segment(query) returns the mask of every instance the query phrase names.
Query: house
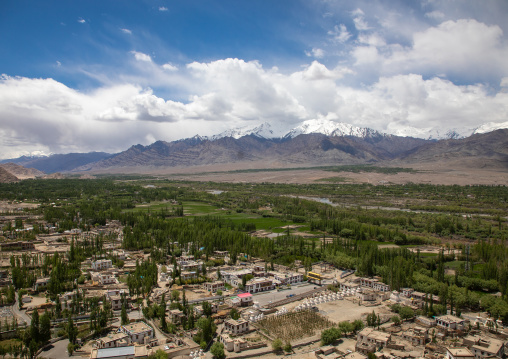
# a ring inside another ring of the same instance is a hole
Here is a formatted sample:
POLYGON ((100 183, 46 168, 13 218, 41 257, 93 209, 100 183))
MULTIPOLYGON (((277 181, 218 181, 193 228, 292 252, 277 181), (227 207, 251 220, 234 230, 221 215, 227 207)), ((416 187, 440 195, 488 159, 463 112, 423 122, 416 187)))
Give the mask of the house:
POLYGON ((465 347, 461 347, 449 348, 447 346, 446 351, 446 358, 449 359, 474 359, 474 355, 473 354, 469 349, 465 347))
POLYGON ((469 346, 475 358, 479 359, 495 357, 501 358, 504 357, 504 346, 503 341, 494 338, 488 337, 468 336, 463 339, 463 344, 469 346))
POLYGON ((432 327, 436 326, 436 319, 422 316, 417 316, 415 320, 415 322, 421 325, 428 327, 432 327))
POLYGON ((256 293, 273 290, 275 289, 275 285, 273 281, 271 279, 263 278, 255 278, 248 281, 245 286, 245 291, 249 293, 256 293))
POLYGON ((122 326, 119 328, 119 332, 122 332, 128 335, 131 343, 145 344, 154 338, 154 331, 152 327, 145 323, 146 322, 141 321, 141 322, 134 323, 122 326))
POLYGON ((224 323, 224 327, 230 334, 235 335, 236 335, 249 331, 249 322, 244 319, 241 318, 237 320, 232 319, 228 320, 224 323))
POLYGON ((203 284, 204 289, 212 293, 214 293, 218 291, 219 290, 223 291, 225 290, 225 286, 223 281, 217 281, 213 282, 207 282, 203 284))
POLYGON ((242 293, 237 296, 232 298, 232 305, 234 306, 238 306, 242 307, 252 305, 253 303, 253 299, 252 294, 248 293, 242 293))
POLYGON ((119 295, 114 295, 112 296, 108 296, 107 298, 111 304, 113 310, 121 310, 122 306, 122 297, 119 295))
POLYGON ((222 333, 219 337, 219 341, 223 344, 225 349, 230 352, 237 352, 237 353, 246 348, 248 345, 247 341, 242 338, 231 338, 229 334, 225 333, 222 333))
POLYGON ((107 336, 100 338, 96 340, 96 344, 97 348, 106 348, 123 347, 128 345, 129 343, 129 337, 124 333, 112 333, 107 336))
POLYGON ((92 270, 99 271, 107 269, 112 268, 112 261, 107 259, 101 259, 99 260, 93 261, 91 265, 92 270))
POLYGON ((375 330, 372 328, 368 327, 359 332, 357 337, 356 350, 357 351, 366 355, 366 354, 370 352, 374 352, 379 349, 384 348, 390 342, 391 336, 390 334, 375 330))
POLYGON ((117 281, 114 275, 106 273, 100 273, 97 278, 99 283, 100 284, 102 285, 117 284, 117 281))
POLYGON ((176 324, 180 324, 185 315, 182 311, 178 309, 174 309, 169 311, 169 315, 172 323, 176 324))
POLYGON ((49 282, 50 278, 48 277, 44 278, 41 278, 37 279, 35 285, 34 284, 34 289, 35 291, 39 291, 46 288, 49 282))
POLYGON ((465 321, 462 319, 458 317, 451 315, 444 315, 436 318, 436 324, 438 328, 446 330, 464 330, 465 326, 465 321))
POLYGON ((360 285, 366 287, 371 288, 375 290, 383 292, 387 292, 391 291, 390 285, 380 282, 378 278, 360 278, 360 285))
POLYGON ((197 277, 197 273, 195 272, 181 272, 180 276, 182 281, 186 281, 190 280, 198 278, 197 277))
POLYGON ((299 283, 303 281, 303 274, 294 272, 288 273, 282 273, 274 272, 273 275, 275 279, 280 281, 282 285, 289 285, 299 283))
POLYGON ((426 344, 429 340, 429 338, 428 329, 426 328, 416 326, 416 327, 407 329, 402 331, 400 335, 404 339, 409 341, 414 345, 420 345, 422 346, 426 344))
POLYGON ((371 290, 363 290, 361 291, 360 291, 355 294, 357 298, 358 298, 362 301, 375 301, 377 297, 377 293, 371 290))

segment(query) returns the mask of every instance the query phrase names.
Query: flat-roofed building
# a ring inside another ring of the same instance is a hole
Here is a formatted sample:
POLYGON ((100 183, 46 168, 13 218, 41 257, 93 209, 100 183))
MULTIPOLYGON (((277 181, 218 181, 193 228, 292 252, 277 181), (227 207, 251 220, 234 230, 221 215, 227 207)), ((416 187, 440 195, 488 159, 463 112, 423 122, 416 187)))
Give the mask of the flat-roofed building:
POLYGON ((129 343, 129 337, 124 333, 112 333, 104 337, 97 339, 96 342, 97 348, 110 348, 127 346, 129 343))
POLYGON ((383 348, 390 342, 391 336, 390 334, 375 330, 372 328, 368 327, 359 332, 357 337, 356 350, 364 354, 371 352, 374 352, 379 349, 383 348))
POLYGON ((236 335, 249 331, 249 322, 242 318, 236 320, 232 319, 228 320, 224 323, 224 327, 230 334, 235 335, 236 335))
POLYGON ((446 350, 446 358, 449 359, 474 359, 474 355, 473 354, 468 348, 464 347, 459 347, 451 348, 447 347, 446 350))
POLYGON ((220 290, 224 291, 225 290, 225 286, 223 281, 216 281, 214 282, 207 282, 203 284, 204 289, 212 293, 214 293, 220 290))
POLYGON ((108 259, 99 259, 101 260, 92 261, 91 267, 93 271, 94 270, 98 271, 105 270, 111 268, 112 268, 112 261, 108 259))
POLYGON ((273 281, 271 279, 263 278, 255 278, 248 281, 245 286, 245 291, 249 293, 256 293, 273 290, 275 289, 275 285, 273 281))
POLYGON ((465 325, 465 321, 462 319, 458 317, 451 315, 444 315, 436 318, 436 323, 437 327, 446 330, 464 330, 465 325))
POLYGON ((391 289, 389 285, 382 282, 377 278, 360 278, 360 285, 366 287, 371 288, 378 291, 387 292, 391 291, 391 289))
POLYGON ((287 273, 283 273, 275 272, 276 273, 272 273, 275 279, 280 281, 282 285, 289 285, 299 283, 303 281, 303 274, 294 272, 287 273))
POLYGON ((474 341, 470 347, 470 348, 476 359, 490 358, 495 357, 504 358, 504 344, 501 340, 489 337, 467 336, 469 337, 464 338, 464 343, 473 339, 474 341))
POLYGON ((145 344, 149 341, 154 338, 154 331, 152 327, 145 323, 146 322, 141 321, 141 322, 134 323, 126 325, 120 327, 119 331, 124 333, 128 335, 131 343, 145 344))

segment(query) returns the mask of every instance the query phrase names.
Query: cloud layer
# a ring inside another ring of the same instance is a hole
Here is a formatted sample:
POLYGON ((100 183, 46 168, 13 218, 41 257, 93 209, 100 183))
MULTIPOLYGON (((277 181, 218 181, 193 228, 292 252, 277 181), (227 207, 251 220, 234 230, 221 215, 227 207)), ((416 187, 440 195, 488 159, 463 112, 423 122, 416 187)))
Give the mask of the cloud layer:
MULTIPOLYGON (((299 67, 264 67, 261 61, 230 58, 195 61, 187 59, 180 61, 159 60, 156 53, 142 51, 133 43, 133 49, 124 53, 122 57, 125 68, 119 71, 108 66, 93 70, 82 68, 78 70, 101 82, 99 86, 85 90, 77 90, 51 78, 34 78, 3 75, 0 79, 0 150, 4 159, 36 151, 59 153, 95 151, 118 152, 138 143, 148 144, 156 140, 174 140, 199 134, 212 135, 231 128, 268 121, 289 129, 306 120, 323 118, 401 135, 415 128, 421 130, 432 129, 475 128, 486 122, 499 123, 508 121, 508 47, 502 25, 471 18, 451 18, 446 7, 429 6, 430 2, 424 6, 419 18, 376 7, 358 7, 347 12, 349 18, 334 22, 334 13, 344 10, 329 6, 322 17, 326 22, 319 39, 305 40, 301 53, 307 63, 299 67)), ((125 38, 135 39, 138 30, 132 31, 125 27, 117 27, 125 38)), ((66 62, 56 61, 58 69, 65 69, 66 62)), ((166 7, 159 7, 159 11, 170 13, 166 7)), ((79 17, 78 23, 90 23, 79 17)))

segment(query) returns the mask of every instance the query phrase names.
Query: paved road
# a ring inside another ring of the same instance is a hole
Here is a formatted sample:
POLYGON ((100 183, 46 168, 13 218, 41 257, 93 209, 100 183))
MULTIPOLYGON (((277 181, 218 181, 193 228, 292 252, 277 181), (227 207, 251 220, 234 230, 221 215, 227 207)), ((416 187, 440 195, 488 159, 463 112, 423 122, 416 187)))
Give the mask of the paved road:
POLYGON ((50 359, 59 359, 69 357, 67 350, 67 347, 69 343, 69 339, 64 339, 55 343, 50 346, 45 350, 43 350, 39 356, 40 357, 50 359))
POLYGON ((20 318, 28 324, 26 325, 30 325, 31 323, 31 319, 30 317, 26 315, 25 311, 20 311, 19 308, 18 299, 18 295, 16 292, 15 297, 15 302, 12 308, 13 313, 19 318, 20 318))

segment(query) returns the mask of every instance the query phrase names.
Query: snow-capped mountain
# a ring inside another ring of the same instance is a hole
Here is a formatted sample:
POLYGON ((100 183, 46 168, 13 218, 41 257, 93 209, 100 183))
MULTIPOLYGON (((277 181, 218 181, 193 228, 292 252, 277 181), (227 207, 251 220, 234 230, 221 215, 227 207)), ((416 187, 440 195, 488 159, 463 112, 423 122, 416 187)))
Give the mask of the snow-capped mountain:
POLYGON ((472 134, 481 133, 486 133, 494 131, 499 129, 503 129, 508 128, 508 121, 506 122, 501 123, 489 122, 484 124, 480 126, 475 129, 474 130, 472 134))
POLYGON ((382 134, 378 133, 380 132, 367 128, 362 128, 349 124, 323 119, 318 119, 314 120, 309 120, 305 121, 285 134, 284 138, 293 138, 302 134, 316 134, 314 133, 323 134, 329 136, 350 136, 364 138, 382 134))
POLYGON ((276 124, 272 125, 266 122, 258 126, 252 127, 243 127, 227 130, 219 134, 207 137, 210 140, 214 140, 226 137, 232 137, 238 139, 244 136, 251 135, 262 138, 270 139, 283 137, 287 131, 281 126, 276 124))
POLYGON ((323 134, 329 136, 349 136, 363 138, 394 135, 404 137, 410 137, 430 140, 453 139, 459 139, 466 138, 476 133, 486 133, 499 129, 508 128, 508 122, 500 123, 489 122, 476 128, 419 128, 408 126, 403 127, 389 128, 384 132, 380 132, 371 128, 361 127, 341 122, 325 119, 305 120, 295 127, 290 129, 280 124, 271 124, 266 122, 258 126, 252 127, 242 127, 228 130, 216 135, 210 136, 197 136, 201 139, 206 140, 215 140, 226 137, 230 137, 238 139, 244 136, 253 135, 260 138, 271 139, 291 139, 303 134, 323 134))

